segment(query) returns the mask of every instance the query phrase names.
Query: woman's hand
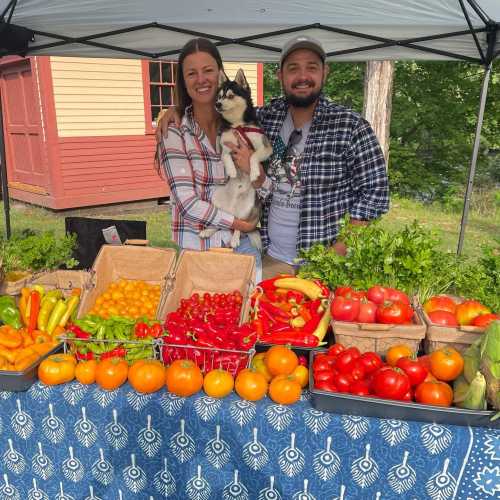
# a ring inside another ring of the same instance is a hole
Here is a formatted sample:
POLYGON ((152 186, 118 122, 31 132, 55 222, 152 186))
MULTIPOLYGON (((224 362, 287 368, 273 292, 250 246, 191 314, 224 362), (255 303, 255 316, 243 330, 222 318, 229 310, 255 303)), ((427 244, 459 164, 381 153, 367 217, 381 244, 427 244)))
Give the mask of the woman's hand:
POLYGON ((157 118, 156 137, 157 143, 164 137, 166 138, 168 135, 168 128, 172 123, 180 127, 181 119, 176 107, 169 107, 161 110, 157 118))
POLYGON ((248 174, 250 173, 250 158, 253 152, 253 151, 247 144, 242 142, 238 136, 237 139, 237 144, 231 143, 224 143, 225 146, 231 150, 231 156, 235 164, 239 169, 248 174))

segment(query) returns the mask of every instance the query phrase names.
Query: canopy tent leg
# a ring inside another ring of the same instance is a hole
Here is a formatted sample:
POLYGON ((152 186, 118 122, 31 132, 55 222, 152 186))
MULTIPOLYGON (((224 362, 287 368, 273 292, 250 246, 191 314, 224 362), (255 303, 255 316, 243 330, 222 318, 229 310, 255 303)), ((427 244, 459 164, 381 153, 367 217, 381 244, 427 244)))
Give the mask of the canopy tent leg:
POLYGON ((480 143, 480 139, 483 122, 485 106, 486 105, 488 89, 492 68, 492 62, 485 69, 480 96, 480 101, 477 122, 470 167, 468 177, 468 182, 464 198, 464 203, 460 229, 459 242, 458 240, 457 254, 460 255, 462 251, 465 232, 465 228, 467 224, 471 194, 472 196, 473 183, 477 161, 480 143))
POLYGON ((4 133, 3 112, 1 96, 0 94, 0 165, 1 187, 4 208, 5 226, 7 240, 10 239, 11 235, 10 212, 10 206, 8 186, 7 173, 5 139, 4 133))

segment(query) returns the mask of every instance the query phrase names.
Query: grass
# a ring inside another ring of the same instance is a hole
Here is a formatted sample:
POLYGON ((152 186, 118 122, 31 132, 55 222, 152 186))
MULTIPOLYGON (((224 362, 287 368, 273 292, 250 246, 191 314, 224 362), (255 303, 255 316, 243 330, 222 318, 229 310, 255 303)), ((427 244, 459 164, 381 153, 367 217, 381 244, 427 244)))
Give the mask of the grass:
MULTIPOLYGON (((382 225, 389 230, 396 230, 415 220, 426 227, 435 230, 441 238, 443 249, 455 252, 457 247, 460 225, 461 213, 446 211, 442 207, 433 205, 426 205, 412 200, 393 198, 390 212, 382 219, 382 225)), ((109 206, 101 215, 98 209, 94 208, 88 211, 81 209, 77 215, 100 218, 143 220, 147 222, 147 235, 151 245, 164 247, 169 246, 175 246, 170 238, 170 218, 168 206, 164 205, 152 210, 140 210, 133 212, 123 213, 123 206, 117 206, 114 213, 109 206)), ((58 213, 38 207, 15 203, 11 208, 11 227, 13 233, 18 233, 26 229, 41 231, 53 230, 57 234, 64 234, 64 219, 66 214, 58 213)), ((489 216, 484 216, 474 210, 470 213, 465 235, 464 246, 464 254, 473 258, 479 256, 481 244, 493 244, 494 238, 500 236, 500 210, 490 210, 489 216)), ((5 221, 1 216, 0 231, 5 235, 5 221)))

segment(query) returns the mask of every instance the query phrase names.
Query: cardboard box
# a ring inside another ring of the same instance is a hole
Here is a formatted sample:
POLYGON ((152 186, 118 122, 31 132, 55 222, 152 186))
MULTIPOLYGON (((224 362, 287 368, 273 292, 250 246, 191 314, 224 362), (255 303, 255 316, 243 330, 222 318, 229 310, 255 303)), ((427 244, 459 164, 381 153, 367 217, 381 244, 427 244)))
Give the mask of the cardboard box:
POLYGON ((61 290, 64 296, 68 297, 74 288, 80 288, 82 293, 90 286, 90 282, 91 276, 90 272, 79 270, 57 270, 55 271, 47 272, 35 278, 33 278, 26 283, 27 287, 34 285, 41 285, 47 290, 52 290, 57 289, 61 290))
POLYGON ((96 298, 107 289, 108 285, 120 279, 135 280, 141 280, 151 284, 160 285, 164 291, 172 278, 172 274, 176 257, 176 250, 169 248, 162 248, 121 245, 103 245, 98 254, 91 269, 89 284, 83 294, 78 311, 78 319, 83 316, 94 306, 96 298))
POLYGON ((168 289, 161 301, 157 318, 163 321, 168 313, 177 309, 182 298, 188 298, 194 293, 227 293, 237 290, 243 295, 243 304, 241 322, 247 321, 249 310, 249 295, 255 284, 255 258, 249 255, 239 254, 221 249, 208 251, 183 250, 178 260, 173 278, 167 285, 168 289))

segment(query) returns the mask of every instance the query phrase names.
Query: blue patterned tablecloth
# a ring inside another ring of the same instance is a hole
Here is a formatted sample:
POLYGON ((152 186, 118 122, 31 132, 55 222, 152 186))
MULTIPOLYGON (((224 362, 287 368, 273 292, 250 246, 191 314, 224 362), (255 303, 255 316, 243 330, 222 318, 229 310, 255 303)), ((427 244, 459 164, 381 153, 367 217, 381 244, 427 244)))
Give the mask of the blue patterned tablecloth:
POLYGON ((161 391, 153 395, 139 395, 127 385, 112 393, 74 383, 50 388, 38 383, 25 393, 0 392, 0 499, 39 500, 50 498, 60 500, 83 499, 155 499, 166 498, 206 500, 211 499, 299 500, 364 499, 485 499, 500 498, 500 431, 494 430, 336 415, 313 410, 305 394, 302 401, 290 407, 278 406, 268 399, 255 403, 243 401, 234 394, 223 400, 216 400, 200 394, 185 400, 161 391))

